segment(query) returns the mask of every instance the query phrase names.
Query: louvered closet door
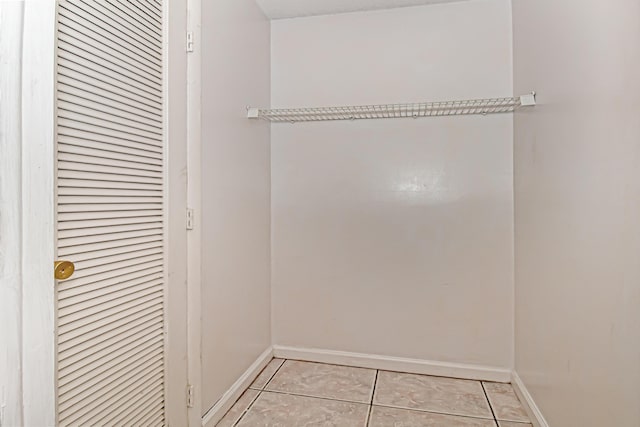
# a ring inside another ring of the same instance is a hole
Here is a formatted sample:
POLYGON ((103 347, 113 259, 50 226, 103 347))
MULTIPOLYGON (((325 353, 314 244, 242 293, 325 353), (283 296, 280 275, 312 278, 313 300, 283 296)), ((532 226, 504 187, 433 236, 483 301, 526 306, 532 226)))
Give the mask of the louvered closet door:
POLYGON ((154 0, 68 0, 60 2, 58 14, 57 92, 57 258, 74 262, 77 269, 71 280, 57 282, 57 401, 59 426, 143 426, 164 424, 164 191, 162 3, 154 0))

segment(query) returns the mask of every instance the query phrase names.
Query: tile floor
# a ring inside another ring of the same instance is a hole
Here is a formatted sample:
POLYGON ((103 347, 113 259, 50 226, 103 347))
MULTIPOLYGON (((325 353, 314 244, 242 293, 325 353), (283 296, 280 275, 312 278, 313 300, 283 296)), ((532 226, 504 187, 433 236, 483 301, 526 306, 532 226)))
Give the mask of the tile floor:
POLYGON ((532 427, 525 411, 516 396, 510 384, 494 383, 419 375, 279 359, 273 359, 217 426, 222 427, 268 426, 275 427, 321 426, 358 427, 532 427))

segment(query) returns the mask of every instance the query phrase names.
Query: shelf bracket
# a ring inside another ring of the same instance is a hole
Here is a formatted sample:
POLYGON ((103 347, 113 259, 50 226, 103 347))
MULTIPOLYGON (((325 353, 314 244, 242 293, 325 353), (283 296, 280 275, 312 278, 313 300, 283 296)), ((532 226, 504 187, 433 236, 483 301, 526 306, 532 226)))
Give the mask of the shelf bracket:
POLYGON ((255 108, 247 107, 247 117, 251 119, 258 119, 259 117, 260 110, 257 108, 255 108))
POLYGON ((536 104, 536 94, 535 92, 531 92, 531 93, 526 95, 520 96, 520 102, 521 106, 535 106, 536 104))

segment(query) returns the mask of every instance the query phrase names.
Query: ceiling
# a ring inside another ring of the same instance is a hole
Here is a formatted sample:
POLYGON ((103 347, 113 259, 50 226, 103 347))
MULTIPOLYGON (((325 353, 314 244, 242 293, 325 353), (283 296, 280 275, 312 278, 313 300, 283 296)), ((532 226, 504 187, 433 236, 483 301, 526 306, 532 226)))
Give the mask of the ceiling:
POLYGON ((322 15, 342 13, 360 11, 364 11, 423 5, 439 3, 447 3, 464 0, 256 0, 266 15, 271 19, 279 19, 318 15, 322 15))

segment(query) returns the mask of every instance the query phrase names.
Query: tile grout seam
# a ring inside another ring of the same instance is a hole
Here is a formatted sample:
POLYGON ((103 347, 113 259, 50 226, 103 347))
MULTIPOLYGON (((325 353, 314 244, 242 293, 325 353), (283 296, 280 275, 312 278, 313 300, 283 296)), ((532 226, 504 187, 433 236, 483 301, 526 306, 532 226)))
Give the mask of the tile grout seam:
POLYGON ((376 390, 378 377, 379 375, 379 370, 376 370, 374 380, 371 396, 370 401, 370 405, 373 405, 374 398, 376 390))
POLYGON ((287 361, 289 359, 282 359, 282 362, 274 372, 265 383, 265 384, 261 389, 262 391, 266 391, 266 388, 278 373, 287 361))
POLYGON ((369 427, 370 426, 373 407, 373 403, 376 390, 379 371, 380 370, 376 369, 373 386, 372 390, 371 397, 366 420, 365 427, 369 427))
POLYGON ((365 405, 370 406, 368 402, 341 399, 312 395, 302 394, 284 391, 276 390, 262 390, 262 392, 267 393, 271 393, 290 396, 305 397, 303 398, 315 399, 353 404, 360 405, 365 405))
MULTIPOLYGON (((283 361, 273 374, 271 375, 269 379, 265 384, 263 388, 257 390, 253 389, 259 393, 255 396, 245 410, 243 412, 239 418, 232 425, 232 427, 236 427, 244 417, 249 411, 257 400, 265 390, 267 386, 279 371, 286 361, 288 359, 283 359, 283 361)), ((251 390, 251 386, 245 392, 251 390)), ((269 363, 275 359, 273 358, 269 363)), ((266 370, 266 365, 265 368, 266 370)))
MULTIPOLYGON (((280 370, 286 361, 286 359, 283 359, 283 361, 280 365, 269 378, 265 383, 264 386, 256 388, 252 387, 253 384, 248 387, 248 389, 250 389, 258 391, 269 391, 266 388, 280 370)), ((266 367, 262 370, 266 369, 266 367)))
POLYGON ((490 400, 483 381, 479 381, 484 394, 487 403, 493 416, 496 426, 500 426, 492 404, 490 400))
POLYGON ((479 420, 491 420, 496 421, 495 418, 488 418, 480 416, 456 413, 454 413, 405 407, 382 404, 370 404, 366 402, 339 399, 327 397, 315 396, 282 391, 274 390, 261 390, 260 393, 270 393, 290 396, 294 396, 320 400, 347 403, 359 405, 366 405, 369 407, 378 407, 395 409, 416 412, 452 416, 452 417, 469 418, 479 420))
POLYGON ((372 410, 372 405, 369 405, 368 408, 367 416, 365 422, 365 427, 369 427, 370 426, 372 410))
POLYGON ((441 415, 445 415, 453 417, 464 418, 468 418, 476 420, 490 420, 497 421, 493 416, 488 418, 476 415, 472 415, 440 411, 415 408, 411 408, 398 406, 394 406, 386 404, 375 404, 371 406, 377 407, 395 409, 406 411, 410 411, 422 413, 436 414, 441 415))
POLYGON ((232 427, 236 427, 248 412, 255 402, 260 396, 262 393, 260 390, 245 409, 240 416, 232 425, 232 427))
POLYGON ((361 370, 375 370, 385 372, 409 375, 423 376, 428 377, 448 379, 471 382, 485 382, 503 384, 511 384, 510 380, 505 382, 491 379, 465 378, 465 377, 440 374, 431 374, 410 372, 406 370, 390 369, 378 369, 371 367, 367 367, 351 365, 350 364, 321 362, 313 361, 302 358, 296 358, 292 359, 284 359, 287 361, 298 362, 312 364, 332 366, 351 368, 361 370))

